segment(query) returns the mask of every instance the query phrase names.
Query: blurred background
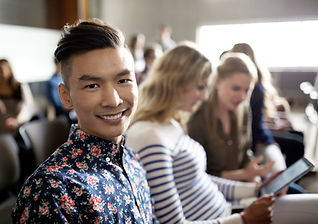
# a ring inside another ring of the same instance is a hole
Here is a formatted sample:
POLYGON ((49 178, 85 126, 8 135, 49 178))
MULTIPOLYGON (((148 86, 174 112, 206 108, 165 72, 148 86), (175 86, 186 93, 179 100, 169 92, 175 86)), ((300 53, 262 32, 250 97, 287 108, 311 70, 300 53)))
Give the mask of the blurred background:
POLYGON ((306 105, 307 99, 299 88, 299 84, 305 80, 313 83, 318 69, 318 61, 316 55, 318 48, 318 1, 313 0, 160 0, 36 0, 0 0, 0 56, 10 60, 16 76, 19 81, 32 82, 48 80, 54 70, 53 53, 60 35, 60 31, 65 23, 73 23, 78 19, 99 18, 120 28, 125 34, 128 43, 131 37, 138 33, 143 33, 146 38, 146 43, 156 42, 160 25, 168 25, 172 32, 172 38, 176 41, 189 40, 197 42, 211 60, 215 67, 218 62, 218 58, 220 54, 238 42, 246 42, 253 46, 257 54, 270 69, 272 73, 274 82, 282 95, 290 97, 296 103, 300 105, 306 105))
POLYGON ((21 82, 28 82, 34 96, 40 95, 45 93, 45 83, 54 73, 55 67, 53 54, 61 34, 61 30, 66 23, 72 24, 79 19, 98 18, 116 26, 124 32, 128 45, 134 36, 142 33, 145 45, 158 41, 160 27, 164 26, 168 27, 172 39, 176 42, 187 40, 196 42, 205 54, 211 59, 213 66, 217 66, 220 54, 229 49, 236 43, 241 42, 249 43, 254 49, 260 60, 271 71, 273 82, 280 94, 286 98, 292 105, 291 118, 296 129, 304 132, 305 138, 306 154, 316 161, 317 155, 317 112, 315 117, 310 115, 314 111, 307 107, 314 101, 310 96, 311 88, 315 85, 318 69, 318 0, 313 0, 0 0, 0 58, 6 58, 10 61, 17 80, 21 82))

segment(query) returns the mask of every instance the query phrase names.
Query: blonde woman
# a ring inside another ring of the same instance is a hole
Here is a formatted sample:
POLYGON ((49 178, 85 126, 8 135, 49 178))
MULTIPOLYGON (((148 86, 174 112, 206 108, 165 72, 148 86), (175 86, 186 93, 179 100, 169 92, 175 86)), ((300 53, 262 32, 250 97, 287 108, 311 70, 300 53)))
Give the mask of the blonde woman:
POLYGON ((257 71, 252 61, 245 55, 241 53, 227 53, 222 56, 221 64, 218 67, 209 98, 200 107, 193 115, 188 123, 188 130, 190 136, 202 144, 207 154, 207 173, 229 179, 243 181, 260 181, 260 177, 268 174, 272 170, 273 160, 265 165, 259 165, 263 158, 262 156, 252 160, 253 154, 251 150, 252 143, 251 122, 248 106, 250 93, 257 78, 257 71))
POLYGON ((257 193, 257 184, 232 181, 209 175, 205 172, 206 168, 206 156, 203 147, 187 135, 181 122, 180 112, 192 113, 198 102, 206 99, 208 93, 207 89, 211 78, 211 65, 207 58, 203 55, 190 44, 184 43, 166 52, 155 64, 146 80, 142 83, 140 92, 139 105, 131 126, 127 132, 127 144, 138 152, 142 162, 147 172, 147 178, 150 189, 155 202, 155 213, 160 223, 197 223, 194 221, 203 221, 199 223, 244 223, 265 223, 270 223, 271 217, 271 209, 274 199, 272 195, 265 196, 255 201, 240 214, 232 214, 232 204, 238 204, 249 203, 254 200, 257 193))

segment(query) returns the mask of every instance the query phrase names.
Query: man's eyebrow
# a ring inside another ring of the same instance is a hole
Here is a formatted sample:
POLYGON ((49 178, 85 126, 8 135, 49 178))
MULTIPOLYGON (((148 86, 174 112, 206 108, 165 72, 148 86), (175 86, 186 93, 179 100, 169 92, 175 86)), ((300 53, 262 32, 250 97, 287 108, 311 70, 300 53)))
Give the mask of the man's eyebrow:
POLYGON ((133 73, 133 71, 126 69, 116 75, 118 77, 119 77, 131 74, 133 73))
MULTIPOLYGON (((78 78, 78 80, 83 81, 99 81, 103 78, 99 77, 97 77, 93 75, 89 74, 86 74, 82 75, 82 76, 78 78)), ((133 71, 126 69, 124 70, 123 71, 118 73, 118 74, 115 76, 120 77, 134 73, 133 72, 133 71)))
POLYGON ((82 76, 78 78, 78 80, 83 81, 98 81, 102 79, 99 77, 94 76, 89 74, 86 74, 82 75, 82 76))

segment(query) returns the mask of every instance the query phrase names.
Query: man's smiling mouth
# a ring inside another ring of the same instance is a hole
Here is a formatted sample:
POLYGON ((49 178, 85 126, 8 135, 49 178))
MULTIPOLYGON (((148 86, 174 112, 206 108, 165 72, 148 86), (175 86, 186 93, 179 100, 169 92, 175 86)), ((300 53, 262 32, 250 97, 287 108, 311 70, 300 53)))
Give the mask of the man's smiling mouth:
POLYGON ((126 111, 127 110, 123 111, 117 114, 111 115, 97 115, 98 117, 104 120, 114 120, 118 119, 123 116, 123 115, 126 111))

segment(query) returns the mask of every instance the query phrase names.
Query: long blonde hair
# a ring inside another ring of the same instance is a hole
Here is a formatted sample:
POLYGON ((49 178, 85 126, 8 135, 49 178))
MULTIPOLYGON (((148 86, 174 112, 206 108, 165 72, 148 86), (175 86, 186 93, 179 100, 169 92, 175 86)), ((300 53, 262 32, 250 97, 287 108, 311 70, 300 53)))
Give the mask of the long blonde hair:
POLYGON ((185 42, 164 53, 164 55, 156 61, 145 81, 140 85, 139 102, 138 107, 132 122, 133 125, 136 121, 147 120, 156 121, 160 123, 168 122, 171 118, 175 117, 179 105, 183 98, 184 89, 189 83, 194 82, 198 83, 211 75, 212 70, 210 61, 199 51, 196 48, 192 42, 185 42))
POLYGON ((266 115, 271 117, 275 115, 276 111, 276 106, 280 105, 284 105, 285 110, 289 110, 289 105, 287 101, 282 97, 278 94, 277 90, 272 83, 271 75, 270 71, 266 68, 261 66, 257 61, 253 50, 251 46, 246 43, 237 43, 239 44, 235 44, 231 50, 231 52, 238 52, 243 53, 250 57, 251 59, 254 63, 257 69, 258 81, 264 88, 264 107, 266 115))
MULTIPOLYGON (((222 80, 228 78, 237 73, 242 73, 248 76, 252 77, 254 83, 257 79, 257 70, 250 58, 244 54, 240 53, 226 53, 222 56, 220 64, 217 68, 215 79, 219 78, 218 79, 222 80)), ((209 133, 211 133, 211 136, 218 136, 217 124, 218 120, 215 107, 218 100, 218 93, 217 86, 214 79, 208 101, 202 104, 199 110, 203 110, 203 115, 207 125, 209 133)), ((246 127, 243 127, 244 119, 248 119, 243 115, 246 114, 248 100, 246 100, 240 104, 238 108, 234 111, 235 127, 234 127, 237 131, 237 136, 235 136, 237 139, 239 144, 241 144, 243 135, 241 134, 245 132, 246 127)), ((217 141, 223 141, 220 139, 214 139, 217 141)))

